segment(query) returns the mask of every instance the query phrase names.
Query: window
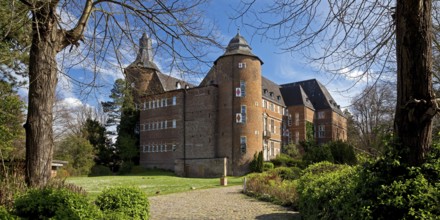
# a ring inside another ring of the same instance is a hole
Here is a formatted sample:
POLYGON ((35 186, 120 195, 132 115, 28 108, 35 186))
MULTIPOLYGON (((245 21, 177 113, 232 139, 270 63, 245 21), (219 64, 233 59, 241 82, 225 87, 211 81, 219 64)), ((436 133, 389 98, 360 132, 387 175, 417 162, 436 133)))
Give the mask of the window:
POLYGON ((321 111, 322 112, 318 112, 318 119, 324 119, 325 117, 325 112, 321 111))
POLYGON ((147 152, 151 152, 151 150, 150 145, 147 145, 147 152))
POLYGON ((263 130, 266 131, 267 131, 267 118, 268 117, 264 116, 263 125, 263 130))
POLYGON ((319 125, 318 128, 318 137, 320 138, 324 138, 325 136, 325 125, 319 125))
POLYGON ((165 107, 166 105, 166 99, 162 99, 161 102, 162 100, 162 107, 165 107))
POLYGON ((245 81, 241 80, 240 83, 241 93, 241 97, 244 97, 246 93, 246 85, 245 81))
POLYGON ((263 100, 263 108, 267 108, 267 104, 266 100, 263 100))
POLYGON ((166 119, 164 122, 165 126, 164 127, 166 130, 168 127, 168 121, 166 119))
POLYGON ((274 142, 270 142, 270 156, 274 156, 275 147, 274 146, 274 142))
POLYGON ((295 144, 299 144, 299 131, 296 131, 295 134, 295 144))
POLYGON ((168 99, 166 97, 164 100, 164 106, 167 107, 168 103, 168 99))
POLYGON ((172 105, 176 105, 176 96, 173 96, 172 99, 172 105))
POLYGON ((156 104, 157 108, 160 108, 161 107, 161 103, 160 100, 156 100, 156 104))
POLYGON ((270 103, 270 110, 273 111, 274 111, 274 104, 272 103, 270 103))
POLYGON ((288 116, 288 125, 289 127, 292 126, 292 118, 290 114, 288 116))
POLYGON ((146 102, 143 102, 143 110, 146 110, 146 102))
POLYGON ((158 130, 162 129, 162 122, 159 121, 158 124, 158 130))
POLYGON ((152 108, 151 103, 151 101, 149 101, 148 104, 148 109, 151 109, 152 108))
POLYGON ((176 128, 176 119, 173 119, 172 124, 172 128, 176 128))
POLYGON ((299 113, 295 113, 295 126, 299 126, 299 113))
POLYGON ((273 134, 275 129, 274 126, 275 128, 274 121, 272 118, 270 122, 271 124, 270 123, 271 129, 271 131, 273 134))
POLYGON ((152 109, 155 109, 155 105, 156 103, 153 99, 152 104, 152 109))
POLYGON ((246 150, 247 140, 246 136, 241 136, 240 139, 240 148, 242 153, 246 153, 246 150))
POLYGON ((244 105, 241 106, 241 111, 242 123, 246 123, 246 106, 244 105))
POLYGON ((141 147, 143 148, 142 152, 146 152, 146 146, 144 145, 141 147))
POLYGON ((180 82, 176 82, 176 89, 180 89, 181 87, 181 83, 180 82))
POLYGON ((176 145, 172 145, 172 151, 176 151, 176 145))
POLYGON ((242 69, 240 68, 246 68, 246 63, 240 63, 242 62, 238 63, 238 68, 242 69))
POLYGON ((165 129, 166 127, 166 121, 162 121, 162 129, 165 129))

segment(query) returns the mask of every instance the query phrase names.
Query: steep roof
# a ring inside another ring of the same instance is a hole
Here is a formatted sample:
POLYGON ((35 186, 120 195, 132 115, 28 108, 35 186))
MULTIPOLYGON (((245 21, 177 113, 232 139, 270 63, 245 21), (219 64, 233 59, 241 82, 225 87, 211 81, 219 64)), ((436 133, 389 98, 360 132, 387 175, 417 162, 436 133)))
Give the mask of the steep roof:
POLYGON ((157 75, 161 83, 164 90, 165 91, 169 91, 178 89, 182 88, 182 89, 186 87, 186 86, 190 87, 194 87, 194 85, 180 79, 178 79, 169 75, 166 75, 159 72, 156 72, 157 75), (177 87, 177 86, 180 82, 180 88, 177 87))
POLYGON ((287 106, 290 106, 303 105, 309 108, 314 110, 315 109, 310 99, 305 92, 301 85, 297 85, 287 88, 282 88, 280 89, 283 96, 285 102, 287 106))
POLYGON ((334 100, 328 91, 320 82, 315 79, 310 79, 312 80, 307 80, 298 82, 290 83, 281 85, 281 91, 285 100, 287 106, 302 104, 306 104, 303 99, 308 98, 310 101, 312 106, 317 110, 321 110, 330 108, 334 111, 342 115, 343 114, 339 106, 334 100), (302 95, 297 96, 298 94, 302 95), (302 92, 305 94, 301 94, 302 92))
POLYGON ((217 59, 217 60, 213 62, 215 63, 221 58, 225 56, 236 55, 244 55, 251 56, 257 58, 263 65, 263 61, 257 56, 252 53, 252 49, 247 42, 244 37, 242 37, 238 32, 235 37, 231 39, 228 45, 224 54, 218 58, 217 59))
POLYGON ((266 99, 274 102, 279 104, 283 106, 285 106, 285 104, 280 90, 280 86, 266 78, 262 76, 262 97, 266 99))
POLYGON ((139 42, 139 49, 137 55, 136 60, 127 67, 140 67, 152 69, 159 71, 159 69, 153 61, 152 50, 152 42, 151 40, 145 32, 140 39, 139 42))

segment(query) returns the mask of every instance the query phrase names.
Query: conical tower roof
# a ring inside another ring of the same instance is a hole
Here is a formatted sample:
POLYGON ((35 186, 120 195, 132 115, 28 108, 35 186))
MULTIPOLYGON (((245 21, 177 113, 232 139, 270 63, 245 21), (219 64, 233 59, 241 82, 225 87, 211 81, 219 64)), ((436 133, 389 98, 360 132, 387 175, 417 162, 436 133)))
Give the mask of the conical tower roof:
POLYGON ((140 67, 152 69, 159 71, 158 67, 156 65, 153 61, 153 55, 152 57, 153 52, 152 47, 152 42, 151 40, 145 32, 140 39, 139 42, 139 48, 136 59, 133 63, 128 66, 131 67, 140 67))
POLYGON ((238 32, 235 37, 232 38, 229 43, 224 54, 217 59, 214 63, 216 63, 221 57, 233 55, 246 55, 254 57, 260 60, 261 64, 263 64, 262 60, 257 56, 252 53, 252 49, 249 45, 245 38, 238 32))

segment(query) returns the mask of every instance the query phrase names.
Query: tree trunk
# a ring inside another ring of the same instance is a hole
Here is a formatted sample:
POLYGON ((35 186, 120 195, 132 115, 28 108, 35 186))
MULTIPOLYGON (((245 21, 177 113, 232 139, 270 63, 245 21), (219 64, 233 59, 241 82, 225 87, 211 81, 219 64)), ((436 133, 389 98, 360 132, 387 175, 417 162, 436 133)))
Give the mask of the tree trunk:
POLYGON ((422 164, 425 160, 426 154, 430 148, 432 136, 432 119, 436 111, 435 97, 432 90, 432 53, 431 48, 432 36, 431 27, 432 23, 431 18, 431 0, 397 0, 396 15, 396 33, 397 65, 397 103, 394 127, 400 154, 404 163, 416 166, 422 164))
POLYGON ((51 166, 54 142, 53 142, 52 119, 52 111, 54 102, 55 90, 57 83, 57 70, 56 55, 59 49, 60 36, 58 36, 55 12, 55 6, 51 4, 43 3, 44 5, 32 11, 33 19, 32 47, 30 51, 29 72, 29 87, 27 120, 24 126, 26 131, 26 183, 30 186, 41 186, 46 184, 51 174, 51 166))

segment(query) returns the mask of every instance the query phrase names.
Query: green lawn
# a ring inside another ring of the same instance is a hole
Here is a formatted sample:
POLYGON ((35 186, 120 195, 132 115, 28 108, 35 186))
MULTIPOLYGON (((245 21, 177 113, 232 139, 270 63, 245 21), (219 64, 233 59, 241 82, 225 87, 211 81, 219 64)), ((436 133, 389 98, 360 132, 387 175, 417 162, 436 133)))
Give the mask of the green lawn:
MULTIPOLYGON (((152 170, 139 174, 119 176, 82 177, 71 177, 67 178, 66 182, 80 186, 88 192, 90 197, 95 197, 104 189, 108 187, 121 186, 131 186, 138 187, 144 191, 149 196, 155 196, 158 191, 160 195, 192 190, 193 186, 196 190, 216 187, 220 187, 220 178, 189 178, 177 177, 171 172, 152 170)), ((228 177, 228 185, 241 185, 243 181, 243 177, 228 177)))

